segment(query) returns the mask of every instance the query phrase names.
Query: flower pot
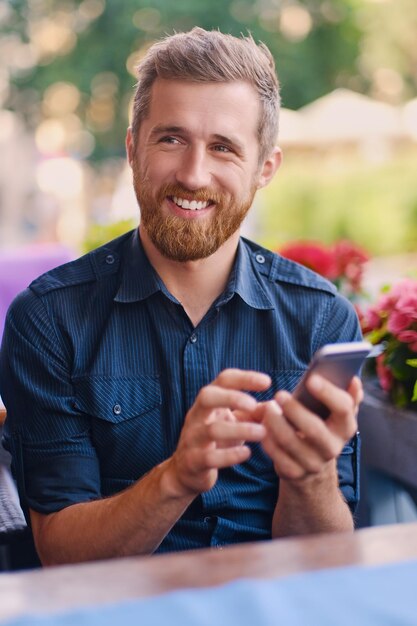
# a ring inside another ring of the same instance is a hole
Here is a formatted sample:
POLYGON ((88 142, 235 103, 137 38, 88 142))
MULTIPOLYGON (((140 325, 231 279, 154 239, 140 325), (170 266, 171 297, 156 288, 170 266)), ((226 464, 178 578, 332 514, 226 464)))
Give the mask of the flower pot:
POLYGON ((390 400, 388 394, 381 389, 376 378, 364 378, 365 397, 360 409, 358 418, 362 441, 362 464, 383 472, 403 482, 412 487, 417 487, 417 411, 406 408, 398 408, 390 400))

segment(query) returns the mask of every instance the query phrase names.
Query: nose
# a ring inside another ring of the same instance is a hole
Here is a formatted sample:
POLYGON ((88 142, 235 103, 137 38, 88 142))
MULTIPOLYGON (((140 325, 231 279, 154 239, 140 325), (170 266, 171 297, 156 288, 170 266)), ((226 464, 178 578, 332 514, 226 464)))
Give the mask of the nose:
POLYGON ((179 184, 190 190, 196 190, 209 186, 211 181, 211 175, 209 167, 208 158, 203 147, 190 147, 183 153, 181 162, 176 173, 176 179, 179 184))

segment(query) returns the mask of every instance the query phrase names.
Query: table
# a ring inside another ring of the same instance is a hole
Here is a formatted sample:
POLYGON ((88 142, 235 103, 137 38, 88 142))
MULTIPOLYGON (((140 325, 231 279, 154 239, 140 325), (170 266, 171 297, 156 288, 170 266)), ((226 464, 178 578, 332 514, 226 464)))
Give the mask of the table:
POLYGON ((339 533, 286 539, 184 553, 146 557, 133 557, 79 565, 55 567, 38 570, 0 575, 0 622, 8 618, 27 614, 52 613, 93 605, 99 605, 152 596, 177 589, 215 586, 241 578, 262 579, 282 578, 295 573, 351 565, 379 565, 417 559, 417 524, 405 524, 364 529, 351 533, 339 533))

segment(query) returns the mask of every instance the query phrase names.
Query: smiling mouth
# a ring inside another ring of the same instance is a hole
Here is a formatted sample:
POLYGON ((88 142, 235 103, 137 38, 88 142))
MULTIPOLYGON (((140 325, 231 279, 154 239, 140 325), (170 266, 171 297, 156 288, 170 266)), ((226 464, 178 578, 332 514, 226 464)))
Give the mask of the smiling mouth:
POLYGON ((214 204, 213 200, 204 201, 190 200, 175 196, 169 196, 169 199, 173 202, 180 208, 187 210, 198 211, 206 208, 209 206, 214 204))

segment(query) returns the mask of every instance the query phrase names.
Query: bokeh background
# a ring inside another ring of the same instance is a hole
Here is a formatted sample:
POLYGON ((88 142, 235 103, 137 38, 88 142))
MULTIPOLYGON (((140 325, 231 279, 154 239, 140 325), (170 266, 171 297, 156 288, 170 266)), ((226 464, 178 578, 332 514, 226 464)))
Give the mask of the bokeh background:
POLYGON ((131 188, 130 173, 125 164, 124 141, 135 80, 135 66, 152 42, 164 35, 198 25, 236 34, 251 32, 255 38, 264 41, 274 54, 281 83, 283 107, 279 140, 285 154, 284 165, 272 185, 260 194, 245 229, 252 238, 274 249, 293 239, 313 239, 327 244, 342 238, 352 239, 376 258, 405 258, 408 266, 417 246, 417 0, 47 0, 0 0, 0 246, 3 250, 30 245, 51 244, 66 246, 77 254, 118 234, 138 222, 138 209, 131 188))

